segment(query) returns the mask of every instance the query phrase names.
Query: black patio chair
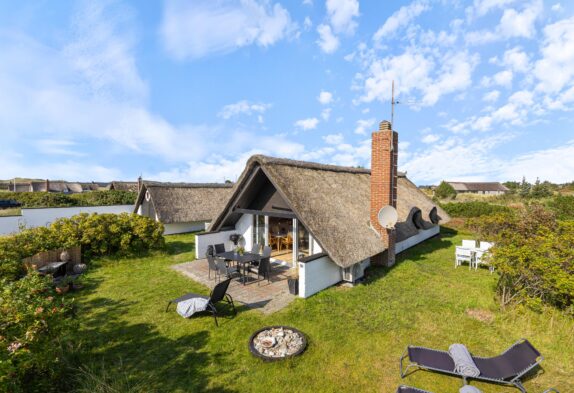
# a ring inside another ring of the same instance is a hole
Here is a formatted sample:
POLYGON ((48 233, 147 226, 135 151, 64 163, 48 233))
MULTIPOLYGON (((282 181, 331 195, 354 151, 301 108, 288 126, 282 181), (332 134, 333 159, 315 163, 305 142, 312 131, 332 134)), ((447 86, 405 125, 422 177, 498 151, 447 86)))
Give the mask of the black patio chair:
POLYGON ((217 257, 215 257, 214 260, 219 276, 220 280, 222 275, 226 277, 227 278, 231 278, 235 275, 241 275, 241 273, 237 267, 233 267, 227 264, 226 263, 225 259, 217 257))
POLYGON ((221 244, 216 244, 214 245, 215 253, 218 254, 226 252, 225 247, 223 243, 219 243, 221 244))
MULTIPOLYGON (((257 274, 257 279, 260 276, 267 279, 268 283, 270 282, 270 278, 269 278, 271 270, 271 267, 270 258, 266 257, 268 258, 261 258, 257 266, 251 266, 249 267, 249 271, 257 274)), ((259 280, 258 285, 261 284, 259 280)))
POLYGON ((230 283, 231 279, 228 279, 217 284, 211 292, 209 297, 193 293, 189 293, 175 299, 169 301, 165 311, 167 312, 171 304, 176 304, 180 302, 194 298, 202 298, 208 300, 207 307, 205 311, 211 312, 214 318, 216 326, 218 326, 217 316, 218 312, 216 305, 221 302, 224 302, 232 306, 233 311, 235 316, 237 313, 233 301, 232 297, 227 292, 228 287, 230 283))
POLYGON ((219 270, 218 272, 217 266, 215 262, 215 257, 212 255, 207 254, 208 268, 208 279, 210 279, 211 270, 212 271, 214 271, 214 278, 216 281, 218 274, 219 276, 219 270))
POLYGON ((412 387, 403 385, 402 385, 400 386, 399 386, 396 393, 433 393, 428 391, 412 387))
POLYGON ((521 378, 540 364, 543 359, 539 351, 535 349, 529 341, 524 338, 515 343, 503 353, 494 357, 485 357, 471 356, 480 372, 480 376, 470 378, 455 372, 455 364, 448 352, 423 347, 409 346, 400 360, 400 372, 403 379, 406 375, 408 370, 412 367, 429 371, 433 371, 463 378, 463 382, 467 385, 467 379, 472 379, 518 387, 522 392, 527 393, 522 385, 521 378), (403 361, 407 356, 410 362, 403 371, 403 361))

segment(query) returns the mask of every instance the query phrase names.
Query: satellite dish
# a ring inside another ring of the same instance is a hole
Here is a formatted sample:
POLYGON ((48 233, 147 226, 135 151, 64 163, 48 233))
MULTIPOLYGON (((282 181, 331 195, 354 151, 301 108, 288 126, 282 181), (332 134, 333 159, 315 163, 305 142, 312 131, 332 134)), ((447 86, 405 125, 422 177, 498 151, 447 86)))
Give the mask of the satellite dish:
POLYGON ((389 205, 381 208, 378 214, 378 220, 380 225, 385 228, 389 229, 393 229, 398 220, 398 215, 397 211, 394 207, 389 205))

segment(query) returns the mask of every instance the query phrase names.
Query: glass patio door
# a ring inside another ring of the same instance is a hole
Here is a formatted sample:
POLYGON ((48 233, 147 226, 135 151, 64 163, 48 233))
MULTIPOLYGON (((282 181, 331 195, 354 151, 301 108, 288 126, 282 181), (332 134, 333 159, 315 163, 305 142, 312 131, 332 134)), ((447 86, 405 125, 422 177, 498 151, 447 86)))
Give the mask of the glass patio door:
POLYGON ((257 243, 262 246, 267 245, 267 221, 266 216, 260 215, 253 215, 253 244, 257 243))

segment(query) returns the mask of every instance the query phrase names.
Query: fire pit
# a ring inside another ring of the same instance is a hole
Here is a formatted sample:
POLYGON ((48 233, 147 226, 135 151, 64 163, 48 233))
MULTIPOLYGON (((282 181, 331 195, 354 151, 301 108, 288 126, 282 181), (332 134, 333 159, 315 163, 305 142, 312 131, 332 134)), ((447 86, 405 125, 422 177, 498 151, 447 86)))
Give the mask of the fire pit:
POLYGON ((262 359, 271 361, 280 360, 300 355, 306 349, 307 343, 305 335, 300 331, 294 328, 285 326, 269 326, 261 329, 255 332, 251 337, 249 341, 249 347, 250 351, 253 355, 262 359))

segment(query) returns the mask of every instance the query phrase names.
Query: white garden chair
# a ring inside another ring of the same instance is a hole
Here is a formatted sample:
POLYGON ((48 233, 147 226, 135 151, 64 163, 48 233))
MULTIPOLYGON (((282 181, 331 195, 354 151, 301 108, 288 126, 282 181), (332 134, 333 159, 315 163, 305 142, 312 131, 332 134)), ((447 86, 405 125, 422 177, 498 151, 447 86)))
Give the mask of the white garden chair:
POLYGON ((476 247, 476 240, 462 240, 462 247, 464 248, 471 249, 475 249, 476 247))
POLYGON ((490 263, 490 254, 489 250, 494 244, 490 242, 481 241, 478 249, 475 254, 474 263, 475 271, 481 264, 489 267, 489 270, 491 274, 494 272, 494 267, 490 263))
POLYGON ((468 248, 459 246, 456 246, 455 255, 455 268, 461 265, 465 262, 469 264, 469 270, 472 266, 473 262, 473 249, 468 248))

